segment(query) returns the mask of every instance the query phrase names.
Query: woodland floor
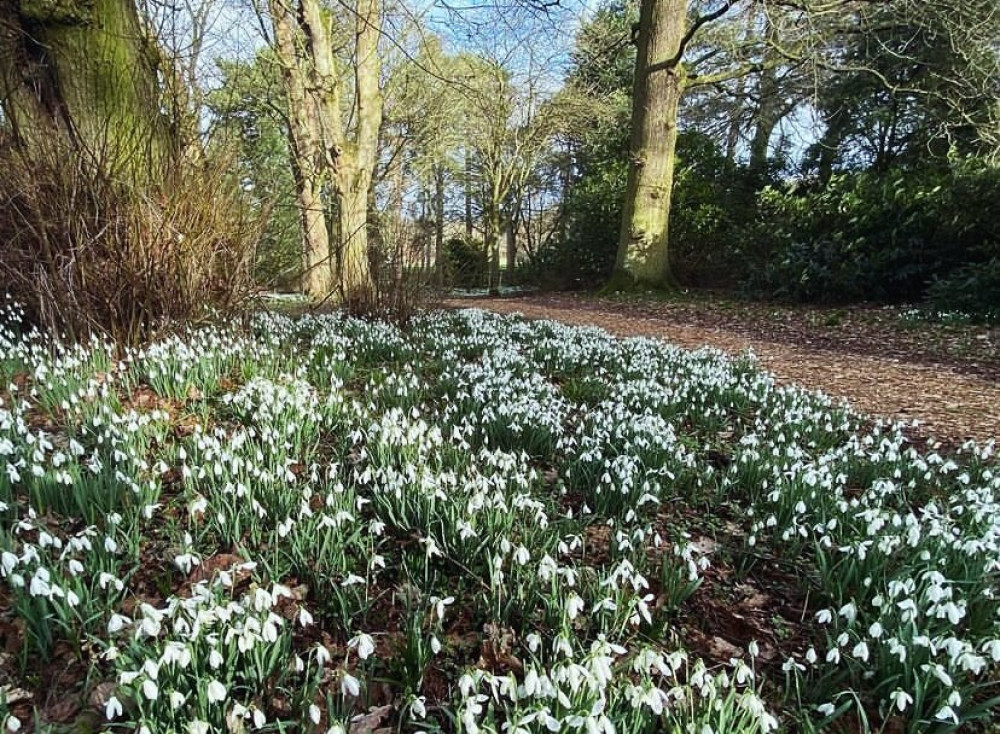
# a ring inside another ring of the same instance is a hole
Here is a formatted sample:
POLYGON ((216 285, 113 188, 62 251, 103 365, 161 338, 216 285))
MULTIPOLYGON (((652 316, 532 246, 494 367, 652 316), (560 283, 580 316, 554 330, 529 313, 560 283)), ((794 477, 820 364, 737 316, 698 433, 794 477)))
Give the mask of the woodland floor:
POLYGON ((618 336, 646 336, 660 338, 686 348, 713 347, 735 355, 752 349, 762 366, 784 383, 794 383, 848 400, 856 409, 905 422, 920 421, 913 437, 932 438, 946 445, 957 445, 970 438, 982 442, 1000 437, 1000 327, 934 323, 906 319, 901 309, 864 306, 824 308, 752 303, 696 295, 665 301, 648 297, 604 298, 579 294, 535 294, 499 298, 451 299, 444 304, 451 307, 474 307, 573 324, 598 326, 618 336))

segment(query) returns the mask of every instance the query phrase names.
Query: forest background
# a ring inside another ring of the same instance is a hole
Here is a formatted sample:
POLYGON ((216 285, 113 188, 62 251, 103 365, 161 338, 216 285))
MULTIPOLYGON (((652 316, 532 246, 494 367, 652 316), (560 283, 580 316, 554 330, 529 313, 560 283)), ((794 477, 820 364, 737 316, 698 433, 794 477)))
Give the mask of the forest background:
POLYGON ((37 321, 76 333, 97 329, 134 339, 172 320, 232 309, 260 290, 302 291, 314 300, 385 313, 401 310, 429 286, 498 289, 513 285, 566 289, 723 289, 754 297, 823 302, 923 303, 935 311, 993 320, 1000 298, 1000 196, 998 103, 1000 19, 994 2, 931 3, 902 0, 707 1, 655 0, 578 5, 529 0, 520 3, 418 4, 383 0, 231 2, 227 0, 16 0, 0 8, 0 174, 2 265, 11 293, 37 321))

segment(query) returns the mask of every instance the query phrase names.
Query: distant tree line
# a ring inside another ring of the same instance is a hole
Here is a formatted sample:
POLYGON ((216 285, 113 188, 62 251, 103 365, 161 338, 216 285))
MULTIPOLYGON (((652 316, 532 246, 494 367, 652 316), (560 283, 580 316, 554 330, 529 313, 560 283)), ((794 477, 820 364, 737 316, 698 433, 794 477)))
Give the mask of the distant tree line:
POLYGON ((273 0, 248 6, 239 20, 212 1, 178 4, 165 0, 12 0, 0 6, 0 193, 9 204, 0 220, 6 279, 38 319, 86 330, 106 325, 135 336, 175 318, 194 318, 201 307, 232 308, 257 287, 299 289, 311 298, 369 310, 404 283, 477 285, 494 289, 513 282, 607 289, 717 287, 798 299, 923 300, 983 313, 999 300, 1000 238, 990 213, 998 202, 1000 14, 989 0, 947 4, 903 0, 771 2, 767 0, 615 0, 584 16, 548 3, 498 4, 452 14, 444 32, 412 7, 380 1, 273 0), (235 53, 210 42, 221 18, 260 38, 252 53, 235 53), (567 74, 558 70, 566 55, 551 33, 579 20, 567 74))

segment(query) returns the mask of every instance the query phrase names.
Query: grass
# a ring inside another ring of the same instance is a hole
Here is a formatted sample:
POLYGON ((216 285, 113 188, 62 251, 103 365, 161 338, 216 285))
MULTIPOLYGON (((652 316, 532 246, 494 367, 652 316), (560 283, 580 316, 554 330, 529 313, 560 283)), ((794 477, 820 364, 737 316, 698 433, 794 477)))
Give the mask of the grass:
POLYGON ((407 329, 332 315, 298 317, 259 313, 248 328, 217 325, 122 353, 98 341, 74 348, 22 327, 15 306, 4 314, 0 370, 9 384, 0 403, 0 618, 6 651, 0 679, 0 723, 48 731, 295 731, 590 732, 943 731, 987 725, 997 708, 1000 619, 996 597, 1000 565, 1000 481, 991 444, 944 456, 909 445, 896 426, 871 420, 818 395, 778 386, 749 359, 731 360, 709 349, 690 353, 647 339, 616 340, 601 331, 464 311, 421 315, 407 329))

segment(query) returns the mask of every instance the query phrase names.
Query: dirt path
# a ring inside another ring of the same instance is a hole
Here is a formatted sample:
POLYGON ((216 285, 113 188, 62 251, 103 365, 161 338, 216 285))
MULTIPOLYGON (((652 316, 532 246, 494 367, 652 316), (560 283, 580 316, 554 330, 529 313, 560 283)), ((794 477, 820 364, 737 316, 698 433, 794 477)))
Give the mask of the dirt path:
POLYGON ((571 297, 532 296, 516 298, 458 299, 445 302, 450 307, 476 307, 504 313, 520 313, 529 318, 547 318, 570 324, 599 326, 618 336, 653 336, 687 348, 714 347, 734 355, 752 348, 763 367, 773 373, 781 382, 794 383, 848 400, 853 406, 866 412, 909 422, 916 418, 921 424, 918 435, 931 436, 950 445, 972 438, 981 442, 1000 436, 1000 383, 991 376, 968 374, 963 364, 934 364, 902 354, 890 357, 879 356, 880 344, 870 344, 869 354, 859 353, 857 349, 842 349, 818 339, 824 347, 810 346, 800 331, 795 335, 799 342, 755 336, 736 326, 680 323, 668 313, 639 309, 611 301, 581 300, 571 297))

